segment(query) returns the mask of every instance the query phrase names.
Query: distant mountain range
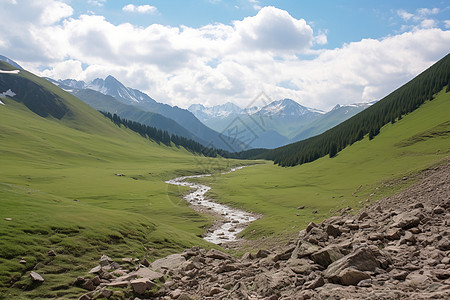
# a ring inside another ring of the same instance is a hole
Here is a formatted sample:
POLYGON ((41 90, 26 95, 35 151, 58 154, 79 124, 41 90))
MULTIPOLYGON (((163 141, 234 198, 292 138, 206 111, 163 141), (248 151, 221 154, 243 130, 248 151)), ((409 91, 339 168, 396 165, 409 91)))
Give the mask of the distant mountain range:
POLYGON ((233 152, 244 150, 239 139, 232 138, 213 130, 205 125, 199 120, 189 111, 175 106, 173 107, 167 104, 159 103, 143 92, 125 86, 113 76, 108 76, 104 79, 98 78, 88 83, 71 79, 59 80, 48 79, 61 88, 73 94, 91 106, 95 109, 117 114, 121 117, 165 130, 172 134, 179 135, 199 142, 206 146, 218 148, 233 152))
MULTIPOLYGON (((46 78, 51 82, 76 96, 95 109, 117 114, 123 118, 139 122, 146 125, 159 128, 168 132, 194 140, 206 146, 218 148, 233 152, 257 148, 274 148, 305 139, 319 134, 350 118, 374 103, 365 103, 337 106, 327 113, 320 110, 303 106, 291 99, 284 99, 272 102, 261 107, 254 106, 244 109, 230 102, 212 107, 206 107, 201 104, 193 104, 187 110, 157 102, 145 93, 133 88, 127 87, 111 75, 103 79, 97 78, 90 82, 79 81, 71 79, 57 80, 46 78)), ((9 58, 0 55, 0 60, 22 69, 19 65, 9 58)))
POLYGON ((353 116, 368 107, 374 103, 364 103, 341 106, 337 105, 330 111, 326 113, 320 110, 303 106, 291 99, 285 99, 274 101, 262 107, 252 107, 244 109, 230 102, 224 104, 211 107, 206 107, 201 104, 196 104, 192 105, 187 109, 206 125, 219 132, 226 132, 232 129, 240 132, 240 139, 249 143, 248 148, 273 148, 293 142, 299 141, 321 133, 329 129, 353 116))

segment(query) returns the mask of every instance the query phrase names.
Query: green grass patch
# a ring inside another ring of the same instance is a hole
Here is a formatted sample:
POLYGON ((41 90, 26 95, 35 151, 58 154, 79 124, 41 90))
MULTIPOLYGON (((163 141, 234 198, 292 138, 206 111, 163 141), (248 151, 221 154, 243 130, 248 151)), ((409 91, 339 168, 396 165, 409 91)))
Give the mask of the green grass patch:
POLYGON ((285 168, 275 166, 271 162, 246 168, 234 173, 216 177, 212 181, 207 177, 201 179, 202 182, 212 185, 211 196, 220 202, 247 210, 263 214, 263 218, 253 223, 241 234, 245 237, 252 239, 285 237, 287 239, 293 237, 311 221, 318 222, 337 213, 340 209, 349 206, 356 211, 368 203, 395 193, 416 181, 415 175, 420 171, 446 158, 450 153, 450 138, 448 134, 450 103, 450 93, 441 92, 434 100, 426 102, 423 106, 394 124, 389 124, 383 127, 380 135, 371 141, 367 137, 340 152, 335 158, 324 157, 314 162, 295 167, 285 168), (303 205, 305 209, 296 209, 303 205))

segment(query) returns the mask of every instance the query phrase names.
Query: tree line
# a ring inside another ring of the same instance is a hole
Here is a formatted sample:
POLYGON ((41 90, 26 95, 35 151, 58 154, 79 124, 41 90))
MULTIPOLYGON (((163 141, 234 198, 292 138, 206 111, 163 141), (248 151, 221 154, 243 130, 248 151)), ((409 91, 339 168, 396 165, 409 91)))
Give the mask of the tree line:
POLYGON ((275 164, 282 166, 293 166, 314 161, 319 158, 328 155, 333 158, 339 151, 352 144, 363 139, 367 134, 370 140, 374 139, 380 132, 381 128, 388 123, 394 123, 402 119, 403 116, 415 110, 427 100, 432 100, 434 95, 439 92, 447 85, 447 93, 450 88, 450 53, 412 80, 360 113, 320 135, 295 143, 271 150, 263 149, 254 149, 250 151, 239 153, 239 158, 264 159, 273 160, 275 164))
POLYGON ((131 130, 146 138, 153 140, 159 144, 163 144, 170 147, 174 145, 178 147, 183 147, 188 151, 210 157, 215 157, 219 156, 226 157, 230 157, 234 155, 224 150, 211 147, 206 147, 200 143, 194 140, 173 134, 172 135, 167 131, 161 129, 123 118, 114 113, 99 111, 105 116, 118 126, 122 126, 131 130))

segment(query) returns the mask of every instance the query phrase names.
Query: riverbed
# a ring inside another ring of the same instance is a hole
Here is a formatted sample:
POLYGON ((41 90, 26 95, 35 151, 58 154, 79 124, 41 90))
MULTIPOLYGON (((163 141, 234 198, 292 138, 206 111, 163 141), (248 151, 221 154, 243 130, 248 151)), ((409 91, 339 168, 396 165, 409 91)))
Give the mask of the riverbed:
MULTIPOLYGON (((208 231, 204 237, 206 241, 217 244, 222 244, 228 242, 236 241, 238 238, 238 234, 248 226, 252 222, 258 219, 258 215, 221 204, 217 203, 206 197, 206 193, 212 188, 208 186, 201 184, 189 182, 188 179, 207 177, 211 176, 211 174, 201 174, 203 175, 182 176, 166 181, 169 184, 181 186, 187 186, 191 188, 191 192, 186 195, 182 198, 194 207, 204 208, 206 212, 210 212, 211 214, 220 216, 217 224, 213 225, 212 229, 208 231)), ((245 166, 233 168, 229 172, 220 173, 225 174, 239 170, 245 167, 245 166)))

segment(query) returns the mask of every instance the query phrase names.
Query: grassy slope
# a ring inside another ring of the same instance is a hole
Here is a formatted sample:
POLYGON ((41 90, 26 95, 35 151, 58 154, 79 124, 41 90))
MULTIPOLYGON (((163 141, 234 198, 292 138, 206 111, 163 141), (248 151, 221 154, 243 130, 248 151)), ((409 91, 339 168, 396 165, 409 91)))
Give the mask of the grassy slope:
POLYGON ((440 93, 435 100, 426 102, 421 108, 405 117, 397 123, 384 126, 380 135, 370 142, 367 137, 342 151, 333 159, 325 157, 311 163, 289 168, 280 168, 269 163, 244 169, 238 174, 233 173, 219 177, 213 184, 212 193, 219 201, 264 214, 264 218, 255 222, 244 231, 244 236, 250 238, 291 236, 304 227, 311 221, 318 222, 335 213, 339 209, 349 205, 355 208, 359 208, 366 203, 366 199, 375 200, 392 193, 415 180, 399 180, 403 183, 393 188, 385 182, 409 176, 450 155, 450 118, 448 113, 450 109, 450 93, 440 93), (297 206, 307 206, 302 210, 297 210, 297 206), (312 213, 317 210, 317 214, 312 213))
POLYGON ((157 145, 128 130, 120 129, 87 105, 43 80, 21 71, 22 76, 28 77, 63 97, 72 112, 60 120, 39 117, 23 105, 10 99, 1 99, 6 105, 0 105, 0 297, 18 299, 28 297, 47 298, 59 296, 69 297, 79 295, 81 290, 70 286, 72 280, 96 264, 102 253, 116 257, 159 257, 194 245, 211 246, 198 237, 212 220, 194 212, 177 196, 186 189, 168 186, 164 181, 181 174, 199 173, 216 168, 227 168, 234 162, 196 157, 184 150, 157 145), (42 274, 46 280, 41 286, 33 286, 27 274, 33 269, 42 274), (59 254, 54 258, 48 257, 47 253, 52 248, 59 254), (26 259, 26 264, 18 263, 22 257, 26 259), (114 176, 122 172, 124 177, 114 176))

